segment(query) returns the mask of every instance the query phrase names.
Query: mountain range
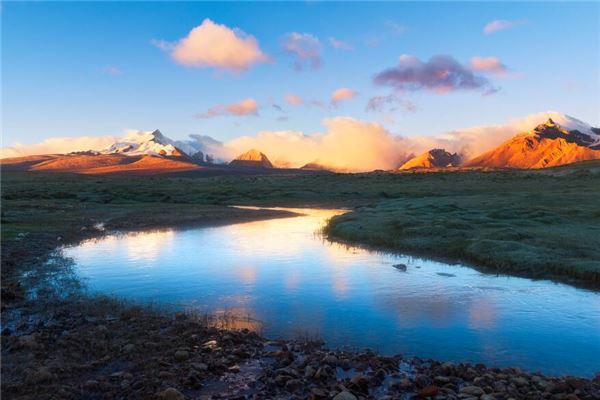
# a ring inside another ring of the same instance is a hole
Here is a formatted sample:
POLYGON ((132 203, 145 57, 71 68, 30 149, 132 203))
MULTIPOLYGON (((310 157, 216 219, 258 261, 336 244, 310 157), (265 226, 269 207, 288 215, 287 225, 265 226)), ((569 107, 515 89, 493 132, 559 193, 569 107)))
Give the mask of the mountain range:
MULTIPOLYGON (((550 118, 527 131, 519 133, 499 146, 471 159, 465 159, 458 153, 451 153, 439 147, 404 160, 398 168, 399 171, 458 169, 488 169, 511 168, 524 169, 552 167, 585 160, 600 159, 600 129, 592 127, 571 117, 565 117, 561 126, 550 118)), ((176 142, 163 135, 158 129, 152 132, 133 132, 103 149, 69 153, 7 158, 0 160, 2 170, 73 172, 91 174, 116 173, 160 173, 215 168, 211 157, 184 142, 176 142)), ((274 165, 264 153, 256 149, 251 149, 232 160, 227 167, 231 169, 238 170, 246 168, 271 170, 286 164, 279 162, 274 165)), ((309 171, 325 171, 331 168, 315 160, 304 165, 300 170, 309 171)), ((217 168, 226 168, 220 163, 217 168)))

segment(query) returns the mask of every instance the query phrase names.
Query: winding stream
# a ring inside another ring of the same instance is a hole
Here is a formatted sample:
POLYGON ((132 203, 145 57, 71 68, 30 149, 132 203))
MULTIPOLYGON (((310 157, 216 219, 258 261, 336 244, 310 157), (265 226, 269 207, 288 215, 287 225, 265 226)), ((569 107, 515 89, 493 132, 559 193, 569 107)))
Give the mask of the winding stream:
POLYGON ((168 230, 111 236, 63 249, 64 255, 73 259, 78 273, 90 289, 144 302, 153 302, 178 308, 225 315, 237 327, 260 328, 264 336, 293 338, 299 335, 319 336, 330 346, 347 346, 354 349, 370 348, 389 354, 399 353, 443 360, 479 362, 501 366, 517 366, 546 373, 591 376, 600 369, 600 293, 551 282, 485 274, 468 267, 397 254, 385 254, 325 241, 317 232, 324 222, 341 210, 291 209, 305 214, 301 216, 186 230, 168 230))

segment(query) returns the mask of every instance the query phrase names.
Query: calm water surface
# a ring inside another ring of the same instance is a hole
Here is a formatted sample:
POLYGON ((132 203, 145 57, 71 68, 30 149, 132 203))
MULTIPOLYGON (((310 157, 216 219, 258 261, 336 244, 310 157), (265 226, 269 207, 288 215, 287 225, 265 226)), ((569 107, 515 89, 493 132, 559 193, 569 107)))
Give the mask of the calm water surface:
POLYGON ((106 292, 140 301, 150 301, 185 309, 192 308, 203 312, 220 313, 262 321, 262 332, 269 337, 295 337, 299 335, 319 335, 330 346, 368 347, 389 354, 399 353, 443 360, 481 362, 491 365, 517 366, 552 374, 571 374, 591 376, 600 369, 600 294, 550 282, 483 274, 467 267, 403 255, 385 254, 328 242, 318 234, 326 219, 342 211, 302 209, 303 216, 180 231, 171 230, 113 236, 64 249, 65 255, 74 259, 79 273, 92 291, 106 292), (399 263, 407 264, 406 273, 393 266, 399 263))

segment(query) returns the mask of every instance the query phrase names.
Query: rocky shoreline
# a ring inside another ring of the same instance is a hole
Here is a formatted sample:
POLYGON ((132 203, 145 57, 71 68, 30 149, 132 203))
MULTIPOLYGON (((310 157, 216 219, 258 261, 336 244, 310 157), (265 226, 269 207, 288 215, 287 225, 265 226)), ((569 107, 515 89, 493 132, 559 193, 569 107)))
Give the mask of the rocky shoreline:
POLYGON ((108 298, 52 299, 42 304, 21 298, 14 287, 12 301, 3 305, 2 360, 2 395, 12 399, 160 399, 167 400, 204 399, 333 399, 337 400, 430 398, 435 399, 600 399, 600 374, 593 379, 570 377, 551 377, 514 368, 489 368, 483 365, 457 364, 426 359, 383 356, 371 351, 327 350, 318 342, 308 340, 270 341, 249 330, 225 330, 212 327, 201 317, 181 313, 171 314, 115 302, 108 298))

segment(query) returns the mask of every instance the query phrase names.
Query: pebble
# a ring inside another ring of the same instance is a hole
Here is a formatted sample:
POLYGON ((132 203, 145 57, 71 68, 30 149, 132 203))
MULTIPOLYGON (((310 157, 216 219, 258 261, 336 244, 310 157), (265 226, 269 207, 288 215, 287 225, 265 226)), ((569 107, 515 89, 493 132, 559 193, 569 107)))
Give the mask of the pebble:
POLYGON ((343 391, 339 393, 332 399, 335 400, 357 400, 357 397, 355 396, 351 393, 347 391, 343 391))
POLYGON ((158 395, 163 400, 184 400, 185 396, 180 392, 176 389, 171 387, 166 389, 158 395))
POLYGON ((189 352, 184 350, 179 350, 175 352, 174 356, 176 360, 180 362, 185 361, 189 359, 189 352))

